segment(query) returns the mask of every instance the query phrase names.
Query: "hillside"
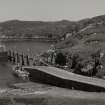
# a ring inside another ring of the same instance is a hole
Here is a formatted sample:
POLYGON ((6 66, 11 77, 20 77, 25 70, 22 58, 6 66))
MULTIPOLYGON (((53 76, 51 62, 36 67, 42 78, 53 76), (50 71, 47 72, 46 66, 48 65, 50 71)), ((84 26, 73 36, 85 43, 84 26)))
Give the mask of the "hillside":
POLYGON ((51 22, 33 21, 27 21, 13 20, 0 23, 0 38, 3 39, 8 39, 6 40, 12 39, 10 40, 19 39, 20 41, 20 37, 22 39, 40 39, 44 40, 48 39, 51 40, 55 41, 54 40, 58 42, 56 46, 59 48, 64 48, 62 49, 68 50, 72 52, 90 52, 94 50, 94 51, 98 49, 105 49, 104 44, 105 46, 105 15, 101 15, 103 16, 98 16, 91 18, 85 19, 78 21, 70 21, 66 20, 51 22), (86 50, 88 49, 89 51, 86 50))
POLYGON ((13 20, 0 23, 0 38, 39 38, 37 37, 46 38, 50 38, 57 39, 61 38, 65 35, 67 34, 65 33, 72 33, 73 35, 75 34, 77 38, 85 37, 84 36, 84 34, 89 34, 89 35, 94 32, 91 31, 97 32, 102 31, 100 32, 104 32, 105 22, 105 15, 101 16, 94 17, 90 19, 85 19, 78 21, 74 22, 74 21, 63 20, 61 21, 50 22, 36 21, 27 21, 13 20), (99 28, 101 29, 98 29, 99 28))
MULTIPOLYGON (((89 19, 86 21, 85 19, 85 23, 83 19, 83 21, 79 21, 79 25, 80 24, 82 23, 82 27, 84 28, 82 28, 76 33, 75 34, 73 37, 77 39, 78 39, 78 43, 74 46, 70 47, 71 44, 70 43, 69 41, 69 45, 64 45, 67 46, 70 46, 68 47, 67 48, 65 47, 65 49, 63 50, 68 51, 72 53, 79 53, 85 57, 89 56, 93 53, 94 53, 99 50, 105 50, 105 15, 101 16, 95 17, 91 19, 89 19)), ((68 39, 63 42, 64 43, 66 43, 68 39)))
POLYGON ((55 39, 61 36, 65 33, 66 29, 67 26, 74 23, 75 22, 72 22, 64 20, 56 22, 49 22, 33 21, 24 21, 14 20, 10 20, 12 21, 8 21, 0 23, 0 38, 40 38, 38 37, 42 38, 46 38, 55 39))

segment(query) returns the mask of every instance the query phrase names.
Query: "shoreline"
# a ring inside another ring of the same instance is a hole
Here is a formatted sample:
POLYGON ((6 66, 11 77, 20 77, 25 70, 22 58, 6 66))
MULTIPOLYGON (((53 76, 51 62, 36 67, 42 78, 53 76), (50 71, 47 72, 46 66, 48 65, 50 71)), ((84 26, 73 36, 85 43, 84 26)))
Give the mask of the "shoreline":
POLYGON ((43 42, 58 42, 56 40, 52 39, 45 39, 41 38, 37 39, 33 38, 21 38, 13 39, 9 38, 11 39, 0 39, 0 42, 13 42, 18 41, 16 42, 25 41, 30 41, 43 42))
POLYGON ((25 83, 23 84, 16 84, 18 89, 7 89, 7 94, 4 90, 4 95, 2 95, 0 94, 0 105, 2 105, 1 103, 6 103, 5 105, 9 105, 11 104, 6 104, 8 103, 12 103, 12 105, 17 105, 17 102, 20 105, 28 105, 26 104, 33 105, 84 105, 85 102, 85 105, 105 105, 105 93, 93 92, 88 92, 73 90, 61 88, 56 87, 52 86, 46 87, 46 85, 40 84, 38 84, 37 88, 34 87, 37 83, 36 82, 33 87, 33 85, 33 83, 25 83), (29 89, 31 90, 26 89, 29 87, 29 84, 30 84, 31 87, 31 84, 32 84, 33 90, 29 89), (18 88, 22 86, 21 85, 25 88, 24 89, 22 88, 23 89, 18 88), (45 86, 43 89, 42 86, 45 86), (27 87, 24 87, 25 86, 27 87), (16 104, 13 104, 14 103, 16 104))

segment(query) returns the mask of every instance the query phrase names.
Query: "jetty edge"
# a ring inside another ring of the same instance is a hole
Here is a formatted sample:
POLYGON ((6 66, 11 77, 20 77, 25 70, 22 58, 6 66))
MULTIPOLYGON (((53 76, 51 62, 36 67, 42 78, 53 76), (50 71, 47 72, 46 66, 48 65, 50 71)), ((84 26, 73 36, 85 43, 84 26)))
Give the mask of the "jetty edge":
POLYGON ((59 68, 48 66, 23 66, 23 69, 30 73, 29 75, 29 79, 33 82, 38 82, 52 85, 65 88, 80 90, 92 92, 105 92, 105 80, 91 77, 88 77, 76 74, 66 71, 63 70, 59 68))

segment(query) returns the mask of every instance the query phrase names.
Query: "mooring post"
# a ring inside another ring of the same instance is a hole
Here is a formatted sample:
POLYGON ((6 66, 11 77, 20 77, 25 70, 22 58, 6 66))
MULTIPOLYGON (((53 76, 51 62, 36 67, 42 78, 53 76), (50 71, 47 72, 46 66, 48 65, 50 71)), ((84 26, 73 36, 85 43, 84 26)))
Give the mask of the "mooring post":
POLYGON ((21 55, 22 65, 24 65, 24 56, 23 51, 21 55))
POLYGON ((19 58, 20 62, 19 62, 21 66, 22 64, 22 58, 21 54, 19 54, 19 58))
POLYGON ((19 54, 17 51, 16 56, 16 64, 20 63, 19 54))
POLYGON ((13 50, 12 55, 12 63, 15 63, 15 54, 13 50))
POLYGON ((11 54, 11 50, 9 50, 8 53, 8 61, 12 62, 10 61, 12 61, 11 57, 12 58, 11 54))
POLYGON ((33 57, 32 61, 32 65, 35 66, 34 60, 35 62, 35 56, 33 52, 32 59, 33 57))
POLYGON ((27 66, 31 65, 29 63, 29 58, 27 54, 26 57, 26 62, 27 66))
POLYGON ((13 64, 13 51, 11 51, 11 61, 13 64))

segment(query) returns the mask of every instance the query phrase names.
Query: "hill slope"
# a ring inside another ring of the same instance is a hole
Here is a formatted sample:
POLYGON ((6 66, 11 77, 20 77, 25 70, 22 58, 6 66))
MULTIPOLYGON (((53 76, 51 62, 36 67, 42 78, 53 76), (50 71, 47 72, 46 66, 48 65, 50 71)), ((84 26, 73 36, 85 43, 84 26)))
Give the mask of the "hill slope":
POLYGON ((75 27, 79 27, 78 31, 77 31, 71 36, 62 42, 59 43, 60 47, 61 46, 65 45, 65 49, 63 50, 68 51, 73 53, 77 53, 86 54, 86 56, 91 54, 95 52, 100 49, 103 50, 105 50, 105 15, 102 16, 94 17, 90 19, 82 20, 77 22, 77 26, 75 27), (70 39, 72 38, 73 40, 71 41, 70 39), (68 41, 69 39, 69 43, 68 41))
POLYGON ((52 38, 56 38, 61 35, 63 35, 63 34, 65 31, 67 26, 74 23, 75 22, 66 21, 66 20, 55 22, 49 22, 33 21, 27 21, 11 20, 13 21, 8 21, 0 23, 0 37, 3 38, 34 38, 41 37, 41 38, 45 37, 52 38))
POLYGON ((91 18, 85 19, 79 21, 73 22, 65 20, 55 22, 51 22, 33 21, 25 21, 13 20, 0 23, 0 37, 1 39, 10 38, 14 39, 19 38, 23 39, 25 38, 29 39, 38 38, 55 40, 59 41, 57 45, 57 47, 72 51, 79 51, 86 52, 86 47, 88 50, 92 50, 98 48, 96 49, 102 48, 100 49, 105 49, 104 44, 105 46, 105 15, 100 16, 95 17, 91 18), (70 33, 70 36, 67 36, 67 33, 70 33), (62 39, 63 37, 63 41, 62 39))

